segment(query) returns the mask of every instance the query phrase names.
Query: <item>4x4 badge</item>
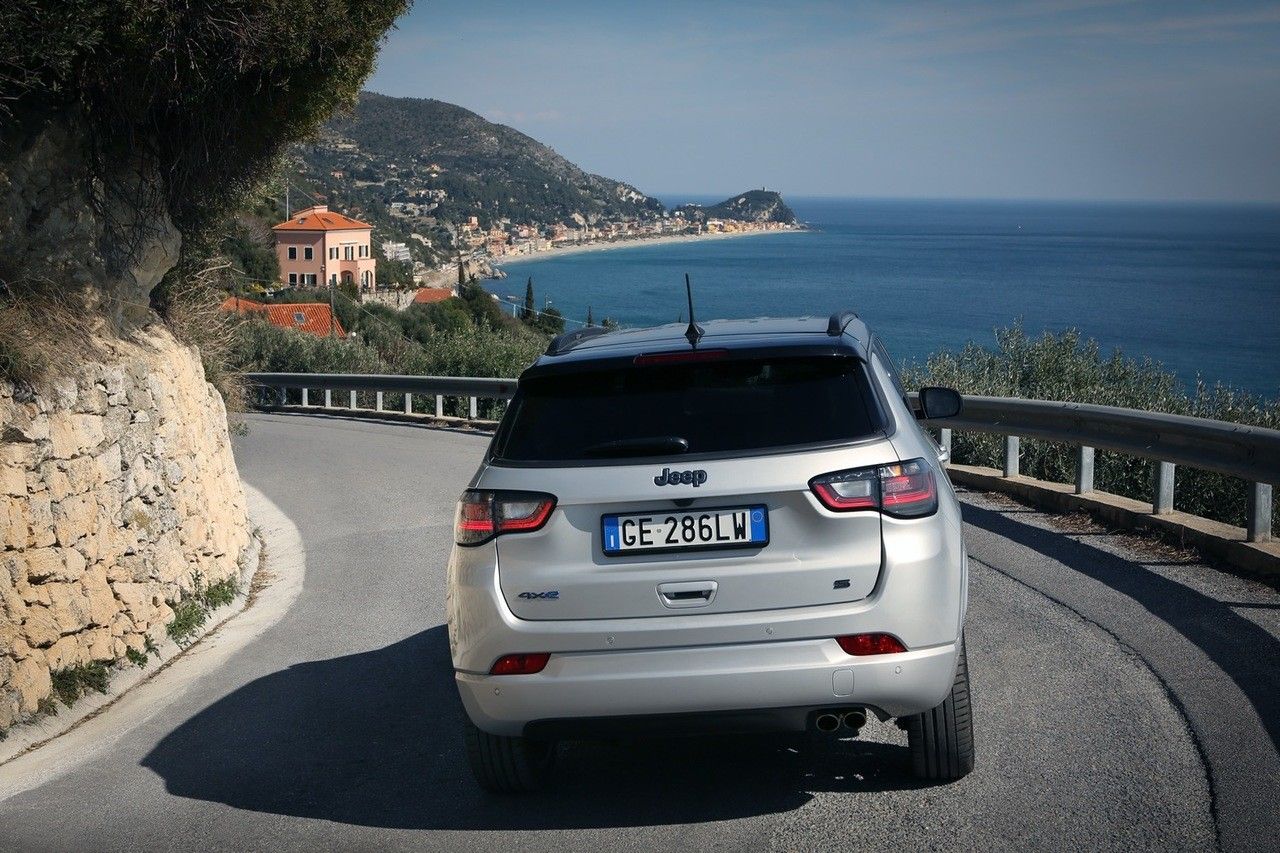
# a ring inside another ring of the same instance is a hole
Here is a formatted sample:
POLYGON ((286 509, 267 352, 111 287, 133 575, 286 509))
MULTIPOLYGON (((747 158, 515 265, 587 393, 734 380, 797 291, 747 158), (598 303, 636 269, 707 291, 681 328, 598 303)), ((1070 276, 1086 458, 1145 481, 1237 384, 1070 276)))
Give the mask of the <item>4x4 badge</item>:
POLYGON ((708 476, 706 471, 701 469, 678 471, 672 471, 668 468, 664 468, 661 474, 653 478, 656 486, 672 485, 691 485, 698 487, 707 481, 708 476))

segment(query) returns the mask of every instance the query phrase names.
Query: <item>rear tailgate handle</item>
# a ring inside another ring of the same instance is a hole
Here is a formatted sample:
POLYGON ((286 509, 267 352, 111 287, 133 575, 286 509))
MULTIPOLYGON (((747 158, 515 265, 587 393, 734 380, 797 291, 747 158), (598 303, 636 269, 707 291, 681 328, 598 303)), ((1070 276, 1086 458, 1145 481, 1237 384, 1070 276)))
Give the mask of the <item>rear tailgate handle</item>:
POLYGON ((718 585, 716 581, 693 581, 689 582, 671 582, 658 585, 657 590, 660 601, 665 607, 675 609, 702 607, 711 603, 715 596, 718 585))

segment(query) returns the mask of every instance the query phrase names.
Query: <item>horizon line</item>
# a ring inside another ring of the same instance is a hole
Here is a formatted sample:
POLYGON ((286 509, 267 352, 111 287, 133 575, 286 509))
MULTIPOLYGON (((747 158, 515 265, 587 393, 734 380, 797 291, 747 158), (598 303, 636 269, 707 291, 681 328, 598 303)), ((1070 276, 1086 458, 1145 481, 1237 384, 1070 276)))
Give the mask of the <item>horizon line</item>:
MULTIPOLYGON (((942 196, 920 195, 865 195, 851 194, 788 192, 772 188, 767 189, 787 199, 834 201, 993 203, 1001 204, 1018 203, 1146 205, 1191 206, 1217 206, 1280 207, 1280 199, 1161 198, 1121 197, 1086 197, 1070 198, 1046 196, 942 196)), ((660 200, 684 197, 705 199, 712 198, 724 201, 746 192, 761 189, 754 187, 733 193, 709 191, 651 192, 647 196, 660 200)))

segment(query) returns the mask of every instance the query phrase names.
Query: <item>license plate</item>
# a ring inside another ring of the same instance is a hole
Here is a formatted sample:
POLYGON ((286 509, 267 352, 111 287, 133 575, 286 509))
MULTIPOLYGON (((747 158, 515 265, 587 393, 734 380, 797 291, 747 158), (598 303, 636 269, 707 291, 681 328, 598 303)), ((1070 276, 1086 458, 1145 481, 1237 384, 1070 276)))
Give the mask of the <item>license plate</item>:
POLYGON ((637 514, 617 514, 602 516, 603 552, 608 556, 645 552, 705 550, 709 549, 765 546, 769 541, 767 508, 763 505, 637 514))

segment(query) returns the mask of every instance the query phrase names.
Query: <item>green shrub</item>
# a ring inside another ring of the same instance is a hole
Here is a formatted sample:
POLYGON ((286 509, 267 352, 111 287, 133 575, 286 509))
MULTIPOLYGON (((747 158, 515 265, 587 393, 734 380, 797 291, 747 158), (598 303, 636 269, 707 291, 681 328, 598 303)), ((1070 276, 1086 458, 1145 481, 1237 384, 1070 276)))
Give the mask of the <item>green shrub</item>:
MULTIPOLYGON (((80 291, 86 283, 104 286, 142 260, 147 268, 160 256, 144 256, 170 222, 182 236, 179 261, 150 293, 150 301, 183 340, 200 346, 209 377, 234 405, 234 379, 220 367, 221 322, 209 305, 209 288, 197 282, 222 268, 239 279, 274 279, 277 267, 269 235, 247 226, 238 212, 276 174, 288 145, 308 138, 337 110, 353 106, 389 28, 408 7, 407 0, 206 0, 6 0, 0 8, 0 175, 51 172, 39 193, 15 192, 1 226, 0 285, 23 286, 22 298, 35 301, 42 292, 60 291, 75 300, 76 315, 96 331, 94 314, 144 324, 153 318, 142 295, 107 291, 112 300, 99 307, 80 291), (102 263, 85 260, 84 270, 66 269, 45 250, 89 231, 100 229, 92 244, 102 263), (51 210, 84 209, 71 232, 51 210)), ((54 322, 41 326, 6 302, 16 295, 9 291, 0 302, 0 376, 28 384, 60 371, 61 362, 82 360, 83 336, 54 322)))
POLYGON ((51 672, 53 692, 64 705, 69 707, 83 695, 91 690, 101 693, 106 693, 109 679, 109 673, 106 666, 100 662, 91 662, 51 672))
POLYGON ((195 595, 184 597, 177 601, 169 602, 175 616, 166 627, 167 634, 177 645, 184 646, 189 643, 198 629, 207 621, 208 613, 208 608, 200 597, 195 595))
POLYGON ((205 591, 203 597, 204 602, 208 608, 215 609, 232 603, 238 592, 238 584, 234 578, 228 578, 222 581, 212 584, 205 591))
POLYGON ((404 0, 225 0, 221 2, 180 2, 157 0, 105 4, 91 0, 9 0, 1 29, 6 49, 0 69, 0 111, 33 125, 50 113, 81 112, 102 178, 111 182, 119 162, 144 153, 164 177, 164 201, 173 220, 189 238, 239 204, 245 193, 258 184, 288 144, 306 138, 338 108, 354 106, 361 82, 368 76, 387 30, 408 5, 404 0))
MULTIPOLYGON (((903 372, 908 387, 932 384, 952 387, 964 394, 1080 402, 1206 418, 1280 429, 1280 400, 1270 400, 1220 385, 1210 386, 1201 381, 1188 393, 1176 375, 1149 358, 1135 359, 1116 351, 1104 356, 1095 340, 1085 340, 1077 329, 1031 337, 1019 325, 995 330, 996 346, 988 349, 971 342, 958 352, 944 351, 931 355, 924 365, 908 365, 903 372)), ((1186 512, 1237 525, 1244 525, 1248 485, 1236 477, 1180 467, 1176 473, 1175 507, 1186 512)), ((1099 450, 1095 458, 1095 488, 1146 502, 1151 499, 1152 461, 1099 450)), ((1057 482, 1074 482, 1077 464, 1075 446, 1026 438, 1021 443, 1020 469, 1026 475, 1057 482)), ((951 441, 955 463, 1000 467, 1002 459, 1002 437, 977 433, 955 432, 951 441)))
POLYGON ((197 572, 194 578, 193 591, 176 601, 170 601, 169 604, 174 613, 174 617, 166 627, 169 637, 181 647, 190 643, 198 629, 205 624, 211 611, 231 603, 239 590, 237 580, 233 577, 205 586, 202 574, 197 572))
MULTIPOLYGON (((323 338, 293 330, 278 328, 258 319, 248 319, 237 328, 231 363, 235 369, 248 372, 352 373, 498 377, 516 377, 546 348, 548 337, 508 317, 494 322, 482 311, 471 312, 465 300, 453 299, 429 307, 430 311, 417 307, 398 312, 379 306, 357 306, 349 339, 323 338)), ((467 403, 457 398, 446 398, 445 415, 460 416, 467 414, 467 403)), ((481 400, 478 416, 493 419, 501 414, 502 403, 481 400)), ((385 394, 383 403, 388 410, 400 410, 404 404, 402 394, 385 394)), ((345 406, 345 395, 334 402, 345 406)), ((371 404, 362 396, 361 406, 371 404)))

